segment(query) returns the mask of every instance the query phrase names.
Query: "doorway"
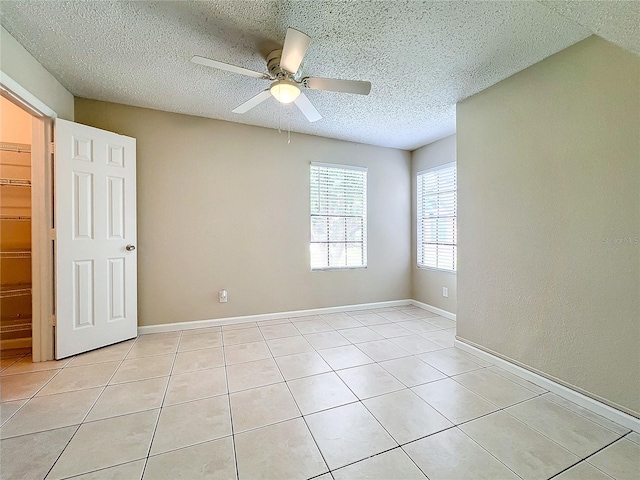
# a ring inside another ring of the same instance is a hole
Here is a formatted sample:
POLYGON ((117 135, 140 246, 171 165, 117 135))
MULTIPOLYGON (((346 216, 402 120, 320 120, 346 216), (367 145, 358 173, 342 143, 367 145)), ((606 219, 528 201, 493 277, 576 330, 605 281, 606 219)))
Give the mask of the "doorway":
MULTIPOLYGON (((8 354, 27 354, 29 347, 29 325, 31 336, 31 361, 36 362, 63 358, 135 337, 137 333, 136 173, 136 142, 133 138, 56 118, 56 113, 6 76, 0 75, 0 92, 8 112, 14 107, 31 118, 30 165, 24 158, 22 174, 7 173, 4 189, 24 188, 32 193, 12 206, 25 213, 8 215, 3 221, 24 222, 21 243, 14 241, 17 237, 7 229, 7 260, 30 260, 31 277, 28 266, 11 268, 22 275, 3 279, 3 297, 22 296, 22 304, 14 309, 3 307, 3 332, 15 332, 0 353, 6 350, 8 354)), ((26 153, 27 145, 12 145, 17 153, 26 153)))
POLYGON ((31 115, 7 99, 0 97, 0 177, 0 312, 0 353, 3 358, 30 354, 32 346, 32 305, 31 232, 31 154, 32 124, 31 115))
POLYGON ((54 358, 53 246, 54 236, 52 212, 52 163, 50 149, 52 121, 2 86, 0 100, 0 357, 5 358, 15 356, 25 356, 37 362, 54 358))

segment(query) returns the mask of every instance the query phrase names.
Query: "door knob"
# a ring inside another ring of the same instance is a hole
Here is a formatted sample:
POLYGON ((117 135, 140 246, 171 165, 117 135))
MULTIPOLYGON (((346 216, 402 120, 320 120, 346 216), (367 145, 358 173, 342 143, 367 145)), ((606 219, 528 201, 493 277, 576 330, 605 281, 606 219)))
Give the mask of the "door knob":
POLYGON ((134 251, 136 247, 134 245, 130 244, 125 247, 127 251, 134 251))

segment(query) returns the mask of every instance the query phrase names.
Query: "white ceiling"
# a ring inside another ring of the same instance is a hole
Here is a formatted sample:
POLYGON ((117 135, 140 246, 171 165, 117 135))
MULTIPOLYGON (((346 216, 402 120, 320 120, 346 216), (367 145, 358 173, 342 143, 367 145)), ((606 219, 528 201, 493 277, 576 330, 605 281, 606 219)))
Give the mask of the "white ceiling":
POLYGON ((269 127, 322 136, 411 150, 455 132, 455 103, 595 33, 640 55, 640 2, 594 1, 508 1, 374 1, 256 1, 218 0, 202 2, 1 1, 0 20, 4 27, 75 96, 269 127), (230 110, 268 86, 267 82, 189 63, 194 54, 266 72, 265 55, 282 44, 287 26, 297 28, 313 38, 302 68, 305 75, 372 81, 371 95, 365 96, 306 90, 307 95, 325 118, 311 125, 294 106, 284 106, 271 99, 243 115, 233 114, 230 110))

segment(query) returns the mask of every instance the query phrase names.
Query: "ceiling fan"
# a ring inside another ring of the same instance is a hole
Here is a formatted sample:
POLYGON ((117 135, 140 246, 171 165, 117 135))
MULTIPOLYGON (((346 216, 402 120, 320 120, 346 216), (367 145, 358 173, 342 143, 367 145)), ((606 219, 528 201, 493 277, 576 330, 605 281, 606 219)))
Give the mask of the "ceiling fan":
POLYGON ((267 57, 267 69, 269 73, 263 73, 199 56, 193 56, 190 60, 194 63, 273 82, 269 88, 261 92, 232 110, 235 113, 243 114, 272 96, 282 104, 294 103, 311 123, 323 118, 305 94, 301 92, 301 86, 309 89, 318 90, 368 95, 371 88, 371 83, 367 81, 358 81, 312 77, 303 77, 298 71, 310 43, 311 39, 308 35, 292 28, 288 28, 282 50, 274 50, 267 57))

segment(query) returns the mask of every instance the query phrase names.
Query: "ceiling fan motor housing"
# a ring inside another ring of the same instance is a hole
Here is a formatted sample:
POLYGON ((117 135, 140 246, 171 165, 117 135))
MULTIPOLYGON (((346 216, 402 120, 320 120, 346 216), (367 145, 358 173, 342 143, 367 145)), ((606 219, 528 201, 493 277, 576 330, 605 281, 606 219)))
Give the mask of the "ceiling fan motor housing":
POLYGON ((300 84, 300 78, 298 78, 302 76, 298 73, 302 70, 299 68, 297 72, 288 72, 282 68, 280 64, 281 62, 282 50, 278 49, 273 51, 267 55, 267 67, 268 71, 272 78, 279 80, 284 79, 290 80, 300 84))
POLYGON ((275 78, 282 78, 286 77, 287 73, 282 69, 280 65, 282 50, 275 50, 268 54, 267 59, 267 68, 271 76, 275 78))

